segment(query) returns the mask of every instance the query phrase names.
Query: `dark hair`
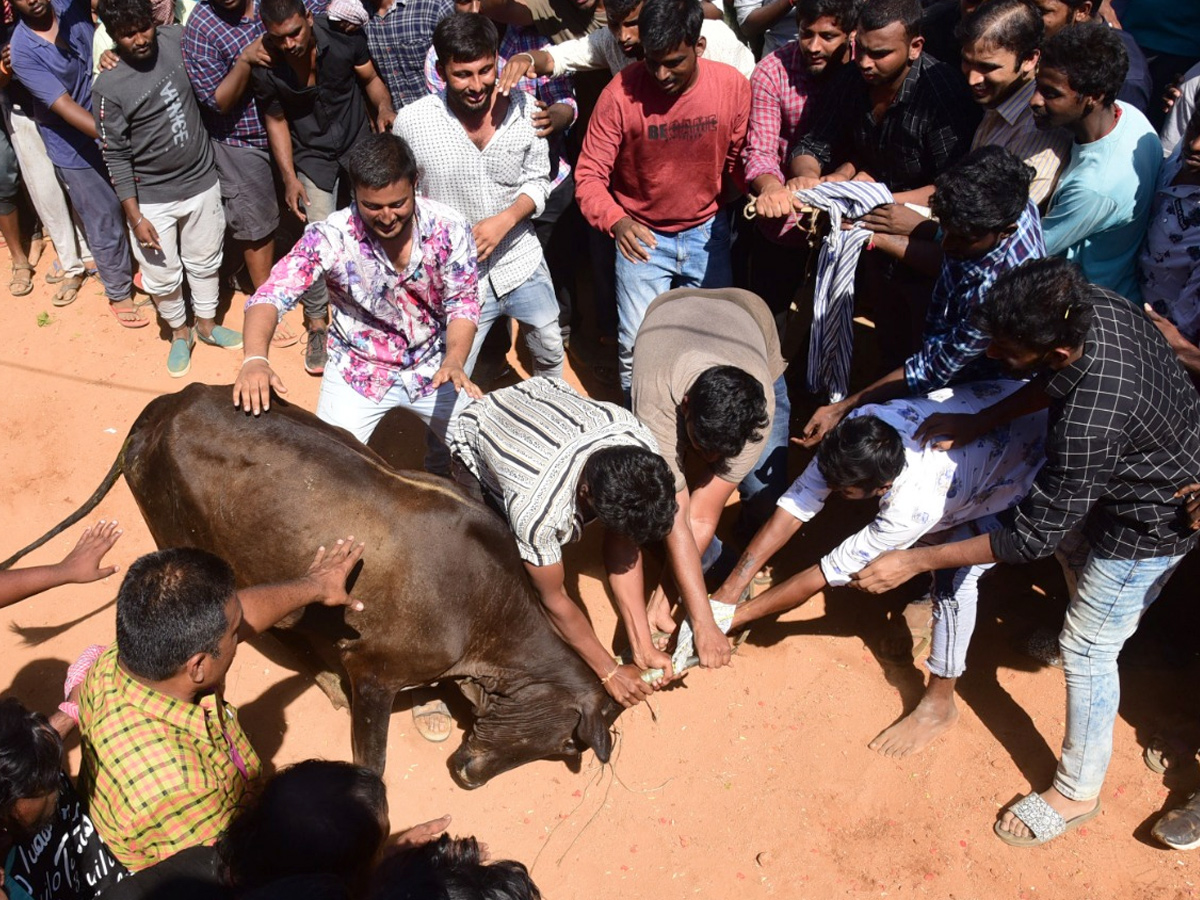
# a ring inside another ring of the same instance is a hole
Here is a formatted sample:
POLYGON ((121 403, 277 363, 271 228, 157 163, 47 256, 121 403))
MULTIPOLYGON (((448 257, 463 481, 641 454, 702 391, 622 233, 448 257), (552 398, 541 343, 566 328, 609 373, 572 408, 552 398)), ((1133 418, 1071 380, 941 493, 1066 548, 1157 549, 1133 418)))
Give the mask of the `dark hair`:
POLYGON ((639 33, 643 51, 647 56, 665 53, 676 48, 682 43, 694 48, 699 40, 704 17, 701 0, 645 0, 639 20, 639 33))
POLYGON ((816 459, 818 470, 830 489, 859 488, 865 491, 874 491, 893 481, 903 470, 905 462, 903 439, 895 428, 874 415, 857 415, 843 420, 823 438, 818 448, 816 459))
POLYGON ((97 16, 114 41, 119 35, 130 34, 144 30, 154 24, 153 9, 150 0, 100 0, 96 10, 97 16))
POLYGON ((251 890, 279 879, 302 875, 336 875, 352 887, 362 887, 388 830, 386 787, 377 772, 346 762, 311 759, 288 767, 269 780, 233 818, 216 846, 232 885, 240 891, 251 890))
POLYGON ((861 3, 857 0, 799 0, 795 4, 798 20, 802 22, 812 23, 823 17, 831 17, 840 28, 847 33, 853 30, 859 16, 861 3))
POLYGON ((707 369, 698 376, 687 392, 687 414, 691 427, 691 436, 699 450, 718 455, 721 460, 713 466, 719 475, 727 466, 727 461, 741 454, 747 442, 758 443, 764 438, 760 432, 769 425, 764 391, 759 380, 743 370, 733 366, 719 366, 707 369))
POLYGON ((267 25, 280 25, 295 16, 306 18, 309 12, 303 0, 260 0, 259 7, 260 20, 267 25))
POLYGON ((675 498, 674 480, 666 461, 656 453, 639 446, 622 445, 604 447, 592 453, 584 465, 582 477, 588 487, 590 503, 598 519, 609 529, 641 545, 664 539, 671 530, 678 507, 675 498))
POLYGON ((29 710, 15 698, 11 697, 0 701, 0 824, 7 820, 17 800, 41 797, 57 790, 62 772, 62 740, 41 714, 29 710))
POLYGON ((1015 224, 1028 204, 1029 190, 1035 171, 1006 149, 993 145, 985 145, 972 152, 937 177, 930 205, 932 212, 944 228, 971 239, 977 239, 989 232, 999 232, 1015 224))
POLYGON ((132 675, 153 681, 160 681, 175 675, 190 658, 199 653, 218 654, 219 644, 229 625, 225 608, 235 593, 234 573, 228 563, 213 554, 194 548, 174 548, 144 555, 130 566, 120 587, 117 599, 117 639, 120 660, 132 675))
POLYGON ((381 864, 376 872, 369 900, 540 900, 541 895, 524 864, 514 860, 499 860, 484 864, 477 840, 473 837, 455 838, 443 834, 435 841, 397 853, 381 864))
POLYGON ((1124 83, 1129 67, 1128 55, 1116 31, 1101 23, 1082 23, 1061 30, 1045 44, 1040 62, 1041 69, 1056 69, 1064 74, 1072 90, 1083 96, 1100 96, 1105 106, 1111 106, 1124 83))
POLYGON ((978 327, 993 338, 998 338, 1034 352, 1043 353, 1062 347, 1076 348, 1082 346, 1092 321, 1091 287, 1077 266, 1061 258, 1053 257, 1027 261, 1001 275, 990 289, 975 314, 978 327))
POLYGON ((979 6, 957 26, 955 33, 962 45, 979 43, 1013 53, 1019 63, 1030 59, 1041 46, 1045 30, 1042 16, 1029 0, 992 0, 979 6))
POLYGON ((860 32, 880 30, 896 22, 901 22, 904 26, 907 37, 911 40, 921 34, 922 7, 920 0, 869 0, 860 7, 857 28, 860 32))
POLYGON ((605 13, 607 20, 610 24, 622 22, 643 0, 606 0, 605 5, 605 13))
POLYGON ((389 132, 365 136, 352 147, 346 158, 346 165, 352 184, 374 190, 379 190, 400 181, 415 182, 419 170, 412 149, 402 138, 389 132))
POLYGON ((444 66, 454 60, 469 62, 498 55, 498 32, 491 20, 479 13, 465 13, 455 12, 443 18, 434 29, 433 42, 438 61, 444 66))

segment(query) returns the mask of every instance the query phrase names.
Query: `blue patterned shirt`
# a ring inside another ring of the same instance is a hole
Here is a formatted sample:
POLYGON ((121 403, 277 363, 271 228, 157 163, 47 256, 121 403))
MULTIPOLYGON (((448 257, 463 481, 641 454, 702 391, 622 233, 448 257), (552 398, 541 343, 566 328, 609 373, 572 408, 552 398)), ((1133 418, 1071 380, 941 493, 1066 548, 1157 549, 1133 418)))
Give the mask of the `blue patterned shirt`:
POLYGON ((425 82, 424 67, 427 51, 431 44, 434 30, 441 19, 455 11, 451 0, 392 0, 390 6, 381 14, 376 10, 372 12, 365 28, 370 53, 380 77, 384 80, 396 110, 415 102, 428 94, 425 82))
POLYGON ((1016 223, 1016 231, 985 255, 972 259, 945 258, 931 297, 921 348, 904 363, 905 379, 911 393, 925 393, 958 382, 974 381, 997 377, 1000 370, 983 356, 990 339, 974 323, 974 313, 982 304, 987 291, 1003 273, 1030 259, 1042 258, 1046 255, 1039 212, 1031 199, 1016 223))

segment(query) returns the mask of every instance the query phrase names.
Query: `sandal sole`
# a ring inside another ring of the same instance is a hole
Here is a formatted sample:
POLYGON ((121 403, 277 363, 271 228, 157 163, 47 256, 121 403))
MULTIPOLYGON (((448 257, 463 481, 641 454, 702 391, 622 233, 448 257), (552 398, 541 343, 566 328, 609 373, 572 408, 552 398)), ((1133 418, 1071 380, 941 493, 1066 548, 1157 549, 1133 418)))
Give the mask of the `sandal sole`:
POLYGON ((1100 813, 1102 804, 1098 801, 1096 806, 1093 810, 1075 817, 1067 821, 1062 832, 1046 839, 1039 839, 1035 836, 1028 838, 1018 838, 1000 827, 1001 823, 998 819, 993 826, 993 831, 999 839, 1010 846, 1021 848, 1043 846, 1050 843, 1094 818, 1100 813))

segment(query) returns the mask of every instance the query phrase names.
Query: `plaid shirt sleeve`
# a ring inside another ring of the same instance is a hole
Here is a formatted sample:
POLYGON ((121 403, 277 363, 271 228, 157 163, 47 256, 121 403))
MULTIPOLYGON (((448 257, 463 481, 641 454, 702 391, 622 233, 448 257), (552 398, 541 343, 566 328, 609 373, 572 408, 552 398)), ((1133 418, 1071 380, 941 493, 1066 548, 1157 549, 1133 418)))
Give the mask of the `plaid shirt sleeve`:
POLYGON ((199 37, 201 21, 194 20, 184 28, 182 50, 185 71, 199 102, 211 110, 219 112, 215 99, 215 93, 230 69, 227 61, 218 53, 215 41, 219 36, 213 31, 199 37))
MULTIPOLYGON (((540 76, 531 79, 528 75, 522 82, 522 87, 532 92, 536 98, 549 106, 561 102, 573 110, 572 125, 578 117, 578 106, 570 77, 566 75, 559 76, 540 76)), ((510 26, 500 44, 499 56, 508 61, 518 54, 548 49, 552 44, 533 27, 518 27, 510 26)))
POLYGON ((746 142, 743 154, 747 184, 762 175, 773 175, 783 182, 787 180, 780 165, 779 154, 779 145, 782 122, 781 108, 783 100, 779 77, 783 72, 777 57, 768 54, 756 67, 750 81, 751 101, 746 142))

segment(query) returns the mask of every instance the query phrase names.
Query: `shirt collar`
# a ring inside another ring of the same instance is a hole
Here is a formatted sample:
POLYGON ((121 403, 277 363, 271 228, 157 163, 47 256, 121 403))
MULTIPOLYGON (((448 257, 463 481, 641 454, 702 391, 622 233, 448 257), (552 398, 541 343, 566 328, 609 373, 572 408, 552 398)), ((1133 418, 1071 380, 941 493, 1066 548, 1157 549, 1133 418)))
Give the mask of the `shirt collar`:
POLYGON ((1036 81, 1032 80, 1028 84, 1017 91, 995 108, 995 112, 1010 125, 1016 125, 1023 115, 1028 114, 1030 101, 1036 89, 1036 81))
POLYGON ((148 687, 128 674, 120 664, 118 652, 114 666, 115 671, 114 680, 120 697, 143 715, 160 720, 205 742, 211 739, 206 721, 209 712, 218 712, 221 704, 215 695, 209 694, 192 703, 188 703, 148 687))
MULTIPOLYGON (((427 210, 423 210, 423 198, 416 195, 414 217, 416 225, 416 239, 411 250, 408 266, 400 274, 402 278, 407 277, 422 263, 424 254, 423 247, 432 238, 435 225, 435 217, 427 210)), ((394 270, 394 265, 383 249, 381 244, 359 215, 357 205, 352 203, 349 222, 352 238, 361 245, 366 245, 375 257, 394 270)))
POLYGON ((906 103, 911 99, 924 68, 929 65, 926 55, 923 51, 911 66, 892 104, 895 107, 906 103))

